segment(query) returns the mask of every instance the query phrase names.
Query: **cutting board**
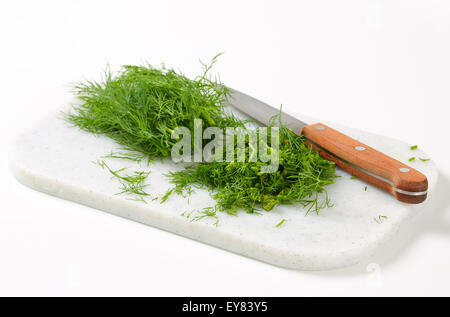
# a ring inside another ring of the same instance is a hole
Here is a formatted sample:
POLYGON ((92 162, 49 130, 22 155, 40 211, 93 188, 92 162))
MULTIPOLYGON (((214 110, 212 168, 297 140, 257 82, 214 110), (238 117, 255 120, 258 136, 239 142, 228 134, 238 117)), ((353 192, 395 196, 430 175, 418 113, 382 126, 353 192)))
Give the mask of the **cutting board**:
MULTIPOLYGON (((351 179, 349 174, 337 168, 338 177, 335 183, 326 187, 333 207, 322 210, 319 214, 309 213, 298 204, 275 207, 271 212, 261 211, 259 215, 242 212, 235 216, 220 212, 217 219, 207 217, 199 220, 194 220, 202 209, 215 204, 207 190, 197 190, 188 197, 173 195, 164 203, 151 199, 165 193, 171 186, 164 174, 168 172, 183 169, 182 163, 177 165, 169 160, 153 162, 149 165, 145 162, 138 163, 119 159, 102 159, 113 169, 128 167, 130 172, 134 170, 151 172, 146 182, 146 191, 152 195, 146 203, 131 200, 129 196, 116 194, 120 191, 120 182, 94 162, 120 146, 107 137, 94 135, 69 126, 58 114, 42 121, 17 139, 10 152, 10 166, 16 178, 25 185, 36 190, 165 230, 246 256, 279 266, 305 270, 320 270, 338 268, 355 264, 370 256, 395 236, 401 226, 407 225, 409 219, 419 213, 428 201, 417 205, 409 205, 398 201, 390 195, 357 179, 351 179), (284 224, 276 227, 284 219, 284 224)), ((439 174, 433 161, 423 162, 419 160, 407 162, 411 156, 429 158, 419 149, 412 151, 409 144, 394 139, 349 128, 329 122, 324 123, 413 167, 425 174, 429 182, 429 198, 432 194, 439 174)), ((310 118, 307 122, 313 123, 318 121, 310 118)))

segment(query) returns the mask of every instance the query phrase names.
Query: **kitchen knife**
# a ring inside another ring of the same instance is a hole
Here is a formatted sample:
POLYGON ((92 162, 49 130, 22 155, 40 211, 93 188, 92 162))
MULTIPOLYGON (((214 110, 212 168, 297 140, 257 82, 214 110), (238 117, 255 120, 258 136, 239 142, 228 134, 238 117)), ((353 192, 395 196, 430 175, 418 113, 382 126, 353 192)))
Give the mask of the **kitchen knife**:
MULTIPOLYGON (((413 204, 421 203, 426 199, 428 184, 426 176, 413 168, 402 163, 322 123, 316 123, 309 125, 283 112, 281 118, 282 123, 295 132, 304 136, 306 142, 312 146, 323 157, 336 163, 336 165, 355 176, 392 194, 401 202, 413 204)), ((280 114, 279 110, 263 102, 236 90, 232 89, 227 101, 228 104, 266 126, 273 116, 280 114)))

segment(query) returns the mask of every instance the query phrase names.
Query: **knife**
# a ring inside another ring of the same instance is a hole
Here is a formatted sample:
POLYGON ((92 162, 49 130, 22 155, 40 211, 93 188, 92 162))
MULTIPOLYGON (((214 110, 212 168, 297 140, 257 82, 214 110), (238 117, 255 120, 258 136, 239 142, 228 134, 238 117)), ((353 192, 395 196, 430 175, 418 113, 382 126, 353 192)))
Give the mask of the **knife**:
MULTIPOLYGON (((428 182, 426 176, 413 168, 402 163, 378 151, 373 148, 354 139, 322 123, 308 124, 283 112, 280 119, 284 125, 298 134, 304 136, 306 142, 323 157, 328 160, 335 162, 337 166, 355 176, 392 194, 398 200, 405 203, 416 204, 423 202, 427 196, 428 182)), ((262 124, 267 125, 273 116, 280 114, 279 110, 257 99, 236 90, 231 89, 227 104, 237 109, 262 124)))

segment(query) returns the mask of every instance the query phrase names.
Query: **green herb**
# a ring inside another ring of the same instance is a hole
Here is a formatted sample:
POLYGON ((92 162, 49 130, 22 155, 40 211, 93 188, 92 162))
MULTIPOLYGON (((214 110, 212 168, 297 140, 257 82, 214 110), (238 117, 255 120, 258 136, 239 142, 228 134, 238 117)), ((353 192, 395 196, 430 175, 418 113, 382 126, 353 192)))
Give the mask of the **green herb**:
POLYGON ((187 218, 188 219, 190 218, 195 211, 196 210, 191 210, 193 211, 185 211, 180 215, 187 218))
POLYGON ((74 88, 75 95, 81 100, 81 104, 73 108, 66 116, 69 122, 82 129, 93 133, 106 135, 129 150, 137 151, 146 155, 151 158, 170 156, 172 147, 177 141, 171 137, 174 128, 183 126, 193 129, 194 119, 198 118, 203 120, 203 129, 212 126, 223 127, 233 124, 242 124, 232 116, 225 116, 223 109, 223 101, 229 91, 225 86, 217 84, 207 78, 207 73, 218 57, 217 55, 209 66, 205 66, 204 74, 192 80, 170 69, 158 69, 151 66, 123 66, 122 70, 114 75, 108 70, 104 73, 104 80, 100 82, 89 81, 77 84, 74 88))
POLYGON ((203 219, 207 217, 211 217, 217 219, 218 219, 217 212, 217 210, 213 207, 206 207, 200 212, 201 214, 195 217, 194 220, 199 220, 203 219))
POLYGON ((203 219, 209 217, 216 219, 215 223, 213 224, 217 227, 219 223, 219 218, 217 215, 217 211, 215 207, 207 207, 200 211, 200 212, 196 210, 182 212, 184 213, 180 214, 190 220, 190 222, 202 220, 203 219), (194 213, 199 213, 199 215, 193 216, 194 213))
POLYGON ((413 161, 417 158, 414 157, 412 157, 407 160, 411 162, 413 161))
POLYGON ((422 162, 426 162, 430 160, 430 159, 419 158, 422 162))
MULTIPOLYGON (((225 86, 210 79, 208 73, 218 57, 216 55, 209 66, 204 64, 204 73, 193 80, 171 69, 153 67, 149 65, 141 66, 125 66, 117 73, 105 72, 104 79, 98 82, 89 81, 77 84, 73 91, 82 103, 66 114, 66 119, 75 126, 87 131, 108 136, 124 147, 126 152, 111 152, 108 158, 120 158, 140 162, 145 158, 151 160, 170 156, 172 147, 178 140, 171 138, 174 128, 184 126, 194 131, 194 119, 203 119, 202 130, 212 126, 221 128, 230 127, 245 127, 246 122, 224 112, 224 103, 230 90, 225 86)), ((324 159, 306 143, 303 138, 287 128, 278 120, 280 127, 279 169, 276 173, 260 174, 260 167, 266 163, 258 162, 224 162, 198 163, 178 172, 172 172, 167 175, 175 186, 160 197, 162 203, 173 193, 185 195, 200 187, 210 189, 218 204, 213 209, 235 214, 240 208, 254 214, 259 207, 268 211, 277 205, 297 202, 306 207, 308 213, 312 210, 317 213, 323 208, 330 205, 324 186, 333 183, 335 176, 335 164, 324 159)), ((144 190, 143 181, 148 175, 136 173, 124 176, 123 169, 114 171, 108 168, 109 172, 122 182, 122 192, 142 196, 148 195, 144 190)), ((270 123, 275 126, 277 117, 270 123)), ((246 152, 249 146, 247 141, 246 152)))
POLYGON ((281 226, 285 221, 285 219, 282 219, 280 223, 279 223, 274 227, 278 227, 277 228, 281 226))
POLYGON ((113 170, 103 161, 99 161, 95 162, 103 168, 108 170, 111 174, 121 182, 122 187, 122 191, 115 195, 126 194, 133 194, 137 196, 129 199, 132 200, 146 202, 142 196, 148 196, 150 195, 143 190, 147 186, 142 183, 146 180, 150 172, 138 172, 136 171, 131 174, 125 175, 121 175, 122 172, 126 170, 126 168, 122 168, 117 170, 113 170))
POLYGON ((282 125, 279 129, 279 161, 280 165, 277 172, 264 174, 260 173, 261 162, 247 162, 243 163, 233 162, 223 162, 199 163, 193 166, 187 166, 185 170, 169 173, 168 176, 175 187, 168 191, 168 195, 175 193, 181 194, 192 190, 192 186, 206 188, 213 191, 213 197, 217 202, 216 208, 234 215, 240 208, 252 214, 259 207, 269 212, 276 205, 297 202, 307 208, 307 214, 312 210, 317 213, 323 208, 330 205, 327 194, 323 187, 328 184, 333 183, 335 175, 335 167, 334 163, 321 158, 318 153, 304 142, 304 138, 296 134, 291 130, 282 125), (323 191, 325 196, 322 201, 319 196, 323 191))
POLYGON ((368 187, 366 186, 365 185, 364 190, 367 191, 368 187))
POLYGON ((148 176, 150 172, 138 172, 136 171, 132 173, 134 174, 124 175, 120 175, 120 173, 127 169, 126 168, 122 168, 118 170, 113 170, 103 161, 98 161, 98 164, 102 167, 107 169, 112 175, 121 180, 131 184, 139 184, 143 182, 148 176))
POLYGON ((379 216, 374 218, 374 221, 378 223, 379 224, 381 224, 383 221, 384 220, 388 218, 388 217, 383 215, 379 215, 379 216))
POLYGON ((147 203, 147 202, 144 198, 140 197, 136 197, 132 198, 126 198, 126 200, 136 201, 145 203, 146 205, 147 203))
POLYGON ((111 153, 101 157, 104 158, 113 158, 129 160, 139 163, 147 157, 144 155, 145 154, 128 151, 116 152, 111 151, 111 153))
POLYGON ((349 178, 353 180, 356 179, 358 178, 354 175, 353 175, 349 178))
POLYGON ((414 145, 410 147, 410 150, 416 150, 418 147, 418 145, 414 145))

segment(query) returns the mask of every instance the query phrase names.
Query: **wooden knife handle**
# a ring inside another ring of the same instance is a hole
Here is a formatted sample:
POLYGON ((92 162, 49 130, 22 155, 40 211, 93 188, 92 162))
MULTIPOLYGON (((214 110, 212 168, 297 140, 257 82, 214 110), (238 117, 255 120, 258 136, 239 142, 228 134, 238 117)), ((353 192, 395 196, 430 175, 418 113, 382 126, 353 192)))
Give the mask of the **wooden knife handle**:
POLYGON ((359 178, 380 188, 394 195, 399 201, 412 204, 422 203, 426 198, 427 194, 428 184, 426 176, 414 169, 356 140, 321 123, 317 123, 302 128, 301 134, 305 137, 307 143, 312 145, 315 150, 319 151, 320 155, 325 158, 336 163, 336 165, 359 178))

